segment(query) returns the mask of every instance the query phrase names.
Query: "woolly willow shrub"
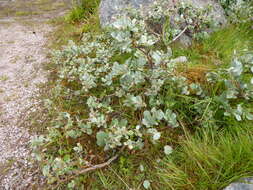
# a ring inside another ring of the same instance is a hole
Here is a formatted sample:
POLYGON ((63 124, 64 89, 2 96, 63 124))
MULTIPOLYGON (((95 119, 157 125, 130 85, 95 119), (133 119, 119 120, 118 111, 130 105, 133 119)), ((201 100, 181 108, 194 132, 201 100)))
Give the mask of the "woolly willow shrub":
MULTIPOLYGON (((229 68, 211 72, 206 79, 206 84, 192 83, 177 70, 178 64, 172 57, 172 49, 164 43, 162 34, 150 32, 150 25, 145 21, 163 18, 162 11, 160 11, 161 17, 156 14, 158 9, 143 17, 135 12, 117 19, 103 34, 96 36, 86 33, 80 46, 72 42, 62 50, 54 52, 54 61, 58 66, 58 78, 57 85, 52 91, 53 96, 51 100, 46 100, 49 109, 59 113, 57 118, 52 121, 53 125, 48 127, 48 134, 37 138, 32 141, 37 159, 44 161, 43 174, 48 177, 48 183, 54 183, 66 175, 72 175, 76 169, 91 165, 86 159, 88 155, 84 139, 96 139, 96 144, 108 152, 112 152, 123 146, 129 149, 141 149, 145 146, 144 142, 157 143, 164 134, 161 129, 182 127, 182 125, 189 127, 207 127, 214 126, 221 127, 229 119, 236 119, 240 121, 244 119, 253 119, 248 106, 253 97, 252 80, 245 75, 252 77, 253 60, 251 54, 235 59, 229 68), (52 100, 58 98, 79 105, 79 110, 74 110, 74 113, 67 110, 62 113, 52 100)), ((165 150, 170 152, 171 148, 166 145, 165 150)), ((181 32, 177 31, 175 36, 181 32)), ((189 24, 189 28, 194 27, 189 24)))
POLYGON ((223 7, 231 23, 241 23, 248 22, 253 16, 253 4, 251 0, 219 0, 219 1, 223 7))

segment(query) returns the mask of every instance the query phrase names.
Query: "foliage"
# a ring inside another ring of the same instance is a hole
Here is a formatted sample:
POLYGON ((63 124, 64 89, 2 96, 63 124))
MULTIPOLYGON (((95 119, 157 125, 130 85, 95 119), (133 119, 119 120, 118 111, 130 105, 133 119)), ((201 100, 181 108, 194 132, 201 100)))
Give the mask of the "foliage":
MULTIPOLYGON (((252 119, 250 103, 252 102, 252 53, 249 51, 236 53, 230 66, 206 72, 202 81, 192 81, 182 70, 187 69, 187 63, 182 64, 173 61, 172 49, 168 46, 184 29, 180 25, 187 22, 192 34, 196 34, 207 28, 209 18, 197 19, 197 25, 186 20, 192 17, 196 18, 194 14, 205 15, 206 11, 197 11, 193 8, 183 13, 188 15, 178 23, 178 30, 169 36, 173 28, 165 23, 162 33, 152 31, 152 21, 159 22, 168 14, 155 7, 147 15, 133 11, 117 20, 100 35, 85 34, 80 46, 72 42, 62 50, 54 52, 54 61, 58 68, 58 79, 55 86, 52 90, 52 98, 45 101, 49 110, 59 113, 47 130, 47 135, 36 138, 32 142, 37 159, 43 162, 43 173, 48 179, 48 183, 58 185, 64 182, 69 182, 68 187, 73 188, 77 185, 80 178, 74 176, 76 170, 95 164, 94 157, 99 157, 99 161, 103 160, 122 147, 131 151, 139 150, 147 147, 151 144, 157 144, 162 143, 161 139, 167 137, 167 131, 177 128, 186 128, 193 129, 206 127, 219 128, 227 126, 232 122, 252 119), (73 176, 74 180, 68 180, 68 176, 73 176), (166 14, 159 16, 157 11, 161 13, 166 14)), ((173 148, 167 144, 162 144, 163 155, 171 155, 173 148)), ((150 183, 148 179, 142 185, 146 187, 150 187, 150 183)), ((121 162, 123 169, 124 161, 121 162)))
POLYGON ((189 3, 182 2, 178 4, 177 3, 175 7, 163 12, 163 17, 165 17, 167 21, 163 28, 163 33, 164 41, 168 44, 179 35, 183 32, 192 38, 197 39, 202 39, 207 38, 208 34, 207 30, 216 28, 219 24, 213 17, 212 10, 213 12, 213 7, 210 5, 206 7, 202 8, 198 8, 189 3), (171 15, 173 15, 173 19, 171 17, 171 15), (171 22, 171 18, 173 21, 174 22, 171 22))
POLYGON ((226 13, 229 17, 229 20, 233 23, 237 23, 246 22, 250 20, 253 16, 253 5, 251 1, 249 0, 219 0, 224 9, 226 13))
POLYGON ((161 35, 163 37, 163 41, 167 46, 176 39, 178 39, 182 34, 186 34, 190 37, 196 39, 202 39, 208 36, 207 29, 213 29, 218 26, 218 22, 214 18, 212 13, 213 9, 211 5, 201 8, 195 6, 190 3, 182 2, 177 3, 172 7, 166 9, 168 2, 165 0, 157 0, 149 7, 145 10, 141 9, 141 11, 129 8, 132 11, 127 15, 136 17, 134 18, 144 19, 148 27, 149 32, 157 35, 161 35))

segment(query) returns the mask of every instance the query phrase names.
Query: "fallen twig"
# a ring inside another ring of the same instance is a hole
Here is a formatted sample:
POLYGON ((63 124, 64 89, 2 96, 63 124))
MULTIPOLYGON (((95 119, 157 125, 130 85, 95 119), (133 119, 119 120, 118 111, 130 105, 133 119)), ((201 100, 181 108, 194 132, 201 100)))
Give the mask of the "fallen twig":
POLYGON ((101 169, 107 166, 108 166, 119 157, 120 153, 121 152, 123 151, 125 147, 122 147, 120 151, 114 156, 107 161, 103 163, 96 165, 91 166, 91 167, 78 170, 71 172, 74 174, 71 176, 67 177, 63 180, 59 181, 55 187, 58 187, 59 185, 71 180, 76 177, 78 176, 89 172, 92 171, 99 169, 101 169))
POLYGON ((107 161, 101 164, 95 165, 88 168, 87 168, 74 172, 74 175, 80 175, 94 170, 101 169, 109 165, 118 158, 119 155, 115 155, 115 156, 111 158, 107 161))
POLYGON ((183 35, 186 30, 187 30, 188 26, 186 26, 174 39, 171 39, 173 40, 169 43, 172 43, 178 39, 181 35, 183 35))

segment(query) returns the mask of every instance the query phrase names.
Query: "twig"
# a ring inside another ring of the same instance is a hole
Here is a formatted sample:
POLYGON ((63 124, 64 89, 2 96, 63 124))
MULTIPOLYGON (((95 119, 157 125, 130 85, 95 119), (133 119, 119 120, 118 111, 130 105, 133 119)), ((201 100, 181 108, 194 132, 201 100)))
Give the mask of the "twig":
POLYGON ((174 39, 169 43, 171 43, 175 41, 183 34, 185 34, 183 33, 187 30, 188 26, 186 26, 174 39))
POLYGON ((71 180, 72 179, 78 176, 86 173, 92 171, 99 169, 101 169, 107 166, 108 166, 119 157, 120 153, 121 152, 123 151, 125 147, 122 147, 120 151, 114 156, 107 161, 101 164, 95 165, 88 168, 83 169, 74 171, 72 176, 66 177, 65 179, 58 182, 57 185, 54 186, 54 188, 58 187, 59 185, 71 180))
POLYGON ((88 168, 83 169, 75 172, 74 173, 76 176, 79 175, 89 172, 94 170, 101 169, 109 165, 118 158, 119 155, 115 155, 115 156, 111 158, 107 161, 101 164, 95 165, 88 168))

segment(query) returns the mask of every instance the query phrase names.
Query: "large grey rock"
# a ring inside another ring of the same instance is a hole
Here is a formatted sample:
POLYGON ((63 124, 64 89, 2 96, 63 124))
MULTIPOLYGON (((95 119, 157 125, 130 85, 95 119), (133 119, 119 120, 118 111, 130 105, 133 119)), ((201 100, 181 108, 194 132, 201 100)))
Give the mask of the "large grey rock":
MULTIPOLYGON (((100 15, 100 22, 102 26, 105 26, 111 23, 115 17, 115 16, 124 14, 124 8, 131 7, 138 9, 142 6, 148 11, 148 7, 156 0, 101 0, 99 13, 100 15)), ((208 7, 206 6, 210 5, 213 7, 213 11, 210 13, 214 18, 220 25, 224 25, 226 23, 226 19, 224 11, 220 4, 215 0, 166 0, 169 2, 167 3, 165 8, 168 9, 173 6, 177 3, 183 2, 192 4, 196 7, 201 8, 208 7)), ((191 37, 185 34, 183 34, 178 40, 179 42, 185 46, 189 46, 191 43, 191 37)), ((211 33, 211 30, 206 31, 211 33)), ((173 22, 173 17, 172 19, 172 24, 173 22)))
POLYGON ((101 0, 99 11, 100 17, 100 24, 104 26, 111 23, 113 16, 120 14, 122 9, 129 7, 129 6, 135 8, 139 9, 141 5, 148 5, 154 1, 155 0, 101 0))
MULTIPOLYGON (((99 13, 100 15, 100 19, 101 25, 105 26, 106 25, 111 23, 114 15, 123 14, 122 9, 129 7, 129 6, 137 9, 141 6, 148 6, 154 2, 156 0, 101 0, 99 13)), ((226 23, 226 20, 224 11, 220 4, 215 0, 167 0, 168 2, 168 7, 172 7, 175 3, 182 2, 190 3, 200 8, 207 7, 205 6, 211 5, 214 7, 213 12, 211 13, 214 17, 216 21, 220 22, 222 24, 226 23)))
POLYGON ((242 179, 240 182, 236 182, 231 184, 223 190, 253 190, 253 178, 244 178, 246 179, 242 179))

